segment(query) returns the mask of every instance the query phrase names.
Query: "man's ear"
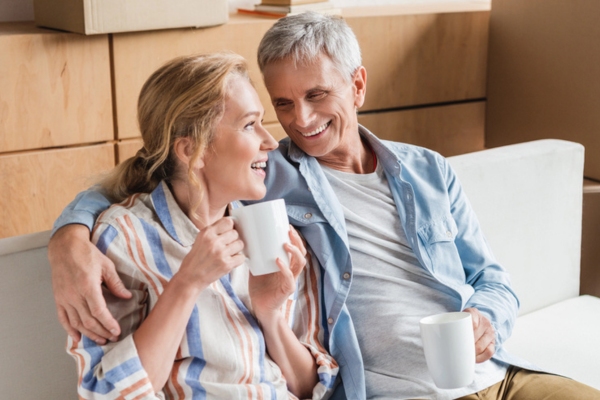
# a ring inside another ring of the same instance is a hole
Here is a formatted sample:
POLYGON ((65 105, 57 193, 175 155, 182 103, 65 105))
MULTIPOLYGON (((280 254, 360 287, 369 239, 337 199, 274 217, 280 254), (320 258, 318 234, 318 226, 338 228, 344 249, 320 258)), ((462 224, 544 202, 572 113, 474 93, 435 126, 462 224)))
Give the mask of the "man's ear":
POLYGON ((352 79, 355 90, 355 104, 356 108, 360 108, 364 104, 366 93, 367 76, 367 72, 364 66, 360 66, 356 70, 352 79))
MULTIPOLYGON (((194 144, 192 140, 188 137, 180 137, 175 139, 174 146, 174 152, 178 160, 182 163, 189 167, 190 162, 192 161, 191 159, 194 153, 194 144)), ((201 169, 204 165, 204 162, 201 156, 196 162, 197 163, 196 167, 201 169)))

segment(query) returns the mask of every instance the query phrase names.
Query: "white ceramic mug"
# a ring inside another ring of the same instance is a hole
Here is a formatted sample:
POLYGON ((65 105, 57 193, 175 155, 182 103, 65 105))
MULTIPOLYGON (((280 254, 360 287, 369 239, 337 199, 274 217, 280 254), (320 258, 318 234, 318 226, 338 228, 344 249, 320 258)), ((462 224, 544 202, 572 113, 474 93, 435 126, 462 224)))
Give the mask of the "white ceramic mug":
POLYGON ((284 199, 279 199, 255 204, 229 210, 230 216, 234 219, 235 227, 244 243, 244 253, 247 258, 250 271, 254 276, 267 274, 280 271, 275 261, 278 257, 285 263, 289 263, 288 255, 283 247, 284 243, 289 243, 289 224, 284 199))
POLYGON ((475 356, 475 348, 473 327, 471 314, 464 312, 454 312, 434 315, 424 318, 420 321, 421 336, 427 365, 434 382, 438 388, 449 389, 464 387, 472 383, 474 378, 475 356))

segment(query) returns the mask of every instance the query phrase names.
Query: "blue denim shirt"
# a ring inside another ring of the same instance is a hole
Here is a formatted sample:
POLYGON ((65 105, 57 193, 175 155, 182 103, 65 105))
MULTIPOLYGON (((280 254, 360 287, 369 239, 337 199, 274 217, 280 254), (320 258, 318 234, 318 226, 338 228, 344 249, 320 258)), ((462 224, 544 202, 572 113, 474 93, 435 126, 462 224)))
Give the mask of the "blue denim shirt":
MULTIPOLYGON (((464 308, 475 307, 490 320, 496 332, 496 351, 494 358, 505 363, 533 369, 534 366, 508 354, 502 347, 503 342, 509 337, 518 312, 519 302, 511 287, 508 273, 496 260, 481 231, 479 223, 454 172, 445 158, 433 151, 407 144, 380 140, 361 125, 359 132, 369 143, 385 171, 406 235, 421 266, 440 282, 451 289, 464 308)), ((322 323, 326 330, 325 342, 330 353, 338 362, 343 385, 339 385, 332 399, 364 399, 366 395, 363 363, 351 317, 345 304, 352 280, 352 263, 342 208, 317 160, 303 152, 288 139, 283 139, 277 150, 270 153, 266 179, 267 195, 264 200, 284 198, 291 223, 300 231, 319 259, 323 279, 321 283, 322 303, 322 323)), ((97 191, 89 190, 79 194, 55 222, 54 230, 69 223, 80 223, 91 227, 96 216, 110 205, 97 191)))
MULTIPOLYGON (((464 308, 475 307, 490 320, 496 332, 496 353, 494 358, 505 363, 530 368, 536 367, 509 355, 501 344, 510 336, 520 303, 511 287, 508 273, 496 260, 482 232, 478 221, 454 172, 445 158, 437 153, 417 146, 380 140, 361 125, 359 132, 369 143, 385 171, 406 235, 421 266, 440 282, 451 289, 464 308)), ((288 139, 284 139, 277 150, 271 152, 267 172, 267 195, 264 200, 285 198, 290 222, 299 229, 319 259, 322 268, 323 324, 328 327, 329 353, 339 362, 345 395, 338 390, 333 398, 365 399, 364 368, 353 325, 345 303, 352 280, 352 265, 345 222, 341 206, 317 160, 306 154, 288 139)))

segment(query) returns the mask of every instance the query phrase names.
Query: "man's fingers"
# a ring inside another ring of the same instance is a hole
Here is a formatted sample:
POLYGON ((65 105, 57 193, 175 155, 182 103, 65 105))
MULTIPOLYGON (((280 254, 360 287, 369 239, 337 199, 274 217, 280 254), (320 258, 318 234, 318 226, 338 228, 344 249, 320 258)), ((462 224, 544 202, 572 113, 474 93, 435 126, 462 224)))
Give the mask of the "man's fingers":
POLYGON ((98 344, 102 345, 106 343, 106 338, 102 337, 87 329, 81 319, 77 310, 69 306, 66 310, 71 326, 82 334, 98 344))
POLYGON ((63 328, 68 332, 66 333, 74 339, 72 340, 79 341, 81 338, 81 334, 76 329, 71 326, 66 310, 63 307, 57 306, 58 319, 63 328))
POLYGON ((89 321, 89 326, 83 321, 87 329, 92 330, 98 335, 115 342, 121 332, 119 325, 107 308, 103 298, 102 301, 98 303, 93 303, 88 300, 88 308, 89 308, 91 317, 89 321))
MULTIPOLYGON (((103 274, 102 278, 106 286, 111 293, 116 296, 120 298, 127 299, 131 298, 132 295, 130 291, 126 289, 122 281, 116 272, 114 265, 108 258, 106 261, 111 263, 103 268, 103 274)), ((96 302, 92 301, 91 302, 94 306, 96 302)), ((104 301, 102 301, 103 305, 105 307, 104 301)))
POLYGON ((495 351, 495 341, 491 341, 488 345, 484 350, 476 354, 476 363, 480 363, 484 362, 488 360, 494 355, 495 351))

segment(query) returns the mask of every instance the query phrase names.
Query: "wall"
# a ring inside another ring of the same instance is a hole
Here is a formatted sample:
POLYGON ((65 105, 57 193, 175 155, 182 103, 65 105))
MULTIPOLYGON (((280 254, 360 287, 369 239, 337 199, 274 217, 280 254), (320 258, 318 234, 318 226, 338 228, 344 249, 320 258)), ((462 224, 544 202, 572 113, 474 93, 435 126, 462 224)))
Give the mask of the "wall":
MULTIPOLYGON (((78 192, 87 187, 103 172, 135 153, 141 144, 136 118, 137 95, 145 79, 164 62, 178 55, 230 49, 246 57, 261 100, 266 107, 265 125, 276 138, 286 136, 276 118, 255 61, 256 49, 262 35, 276 20, 231 14, 230 22, 220 26, 198 29, 181 29, 86 36, 35 27, 32 22, 0 23, 0 179, 6 189, 0 193, 0 238, 47 230, 63 208, 78 192)), ((401 5, 363 9, 344 9, 344 17, 356 33, 361 46, 369 84, 366 101, 359 114, 359 121, 383 138, 407 142, 430 147, 447 156, 483 149, 485 93, 489 7, 465 1, 461 3, 440 2, 437 6, 401 5)))

